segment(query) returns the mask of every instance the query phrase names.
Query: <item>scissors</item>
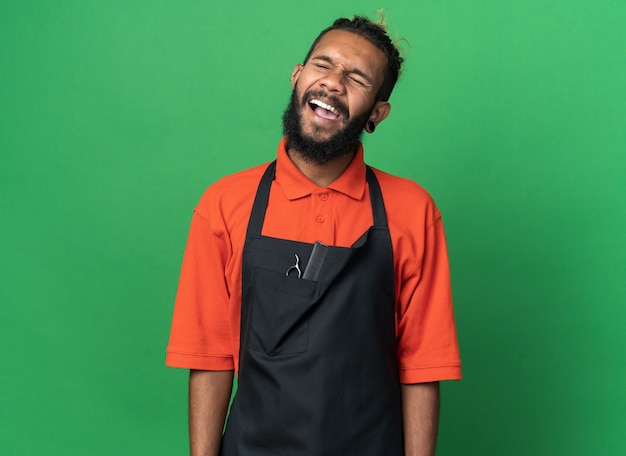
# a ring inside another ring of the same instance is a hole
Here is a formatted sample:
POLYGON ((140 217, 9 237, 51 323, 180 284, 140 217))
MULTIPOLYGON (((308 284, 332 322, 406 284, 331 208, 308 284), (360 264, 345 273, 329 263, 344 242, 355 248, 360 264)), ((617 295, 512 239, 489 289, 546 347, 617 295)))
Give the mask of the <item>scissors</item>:
POLYGON ((294 269, 297 273, 297 278, 300 278, 301 276, 301 271, 299 265, 300 260, 298 255, 296 253, 295 257, 296 261, 295 265, 291 266, 286 272, 286 276, 289 276, 290 272, 292 272, 294 269))

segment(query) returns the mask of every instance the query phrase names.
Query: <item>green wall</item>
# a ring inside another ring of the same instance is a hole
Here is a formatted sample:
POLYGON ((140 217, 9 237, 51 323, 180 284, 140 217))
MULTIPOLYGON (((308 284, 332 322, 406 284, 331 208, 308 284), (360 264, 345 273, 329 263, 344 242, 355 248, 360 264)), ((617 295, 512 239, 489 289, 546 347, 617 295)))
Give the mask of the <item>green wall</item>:
POLYGON ((178 272, 191 213, 204 188, 222 175, 272 159, 280 133, 280 116, 290 94, 289 75, 316 34, 337 16, 372 12, 384 5, 392 31, 409 40, 405 72, 392 98, 392 116, 365 140, 369 164, 419 181, 433 194, 444 215, 449 244, 465 380, 444 385, 439 455, 626 455, 626 254, 626 1, 459 0, 270 2, 124 1, 7 1, 0 4, 0 342, 2 349, 0 383, 0 453, 4 455, 186 454, 186 372, 163 367, 178 272))

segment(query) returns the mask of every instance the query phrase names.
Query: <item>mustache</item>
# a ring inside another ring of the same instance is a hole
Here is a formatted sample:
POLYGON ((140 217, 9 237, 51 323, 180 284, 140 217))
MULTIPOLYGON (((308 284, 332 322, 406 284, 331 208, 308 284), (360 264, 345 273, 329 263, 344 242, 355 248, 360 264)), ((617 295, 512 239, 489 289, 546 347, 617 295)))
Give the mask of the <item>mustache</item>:
POLYGON ((336 97, 336 96, 329 94, 324 91, 320 90, 309 90, 304 93, 301 100, 301 106, 304 107, 313 99, 319 99, 333 106, 341 112, 344 116, 347 121, 350 118, 349 107, 336 97))

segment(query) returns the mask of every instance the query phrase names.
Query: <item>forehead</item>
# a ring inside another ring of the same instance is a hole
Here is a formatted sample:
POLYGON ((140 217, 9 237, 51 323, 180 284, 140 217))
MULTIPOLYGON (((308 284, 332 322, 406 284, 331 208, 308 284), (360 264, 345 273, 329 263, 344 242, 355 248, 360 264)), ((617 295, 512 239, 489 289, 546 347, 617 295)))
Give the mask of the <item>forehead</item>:
POLYGON ((356 33, 343 30, 331 30, 322 37, 313 50, 310 58, 314 58, 321 55, 326 56, 343 64, 356 67, 360 70, 365 71, 374 75, 378 75, 382 78, 384 74, 384 69, 387 64, 387 58, 384 53, 368 39, 356 33))

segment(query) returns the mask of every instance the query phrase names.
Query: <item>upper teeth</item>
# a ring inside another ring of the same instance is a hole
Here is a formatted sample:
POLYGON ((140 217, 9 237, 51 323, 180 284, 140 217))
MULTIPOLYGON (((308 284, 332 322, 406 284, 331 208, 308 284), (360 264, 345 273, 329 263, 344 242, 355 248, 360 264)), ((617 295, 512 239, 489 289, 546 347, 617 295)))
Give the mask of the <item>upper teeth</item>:
POLYGON ((321 101, 316 99, 315 99, 310 102, 311 103, 323 108, 324 109, 329 111, 336 115, 340 115, 336 108, 321 101))

